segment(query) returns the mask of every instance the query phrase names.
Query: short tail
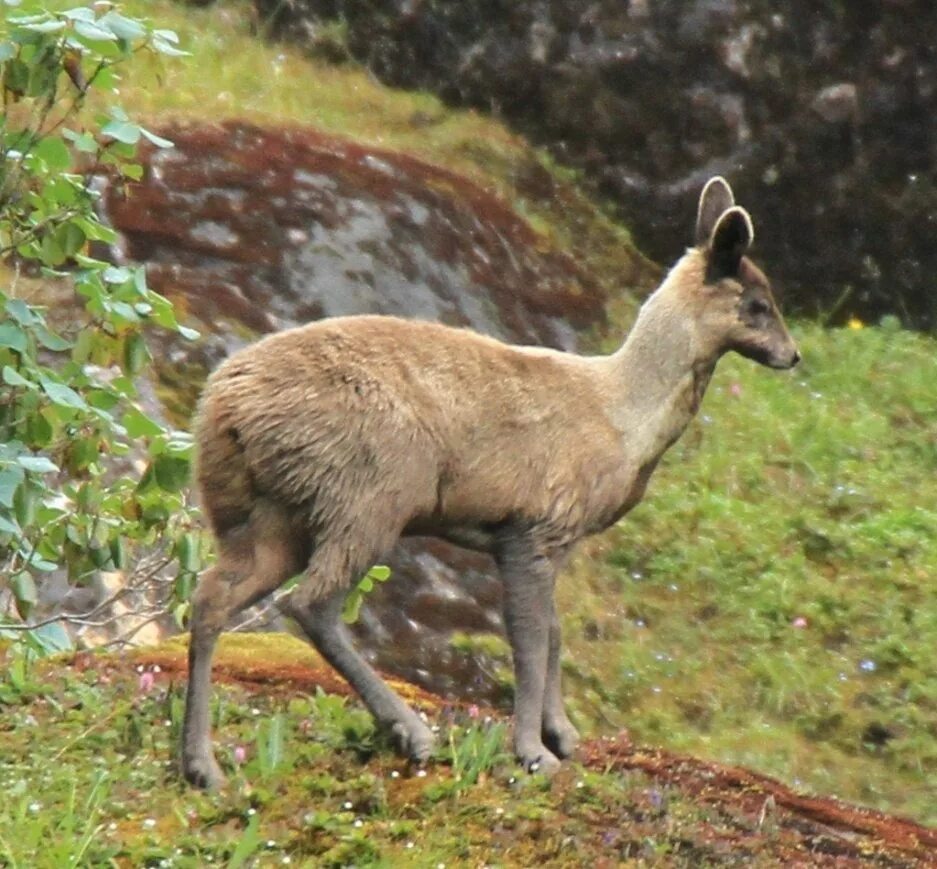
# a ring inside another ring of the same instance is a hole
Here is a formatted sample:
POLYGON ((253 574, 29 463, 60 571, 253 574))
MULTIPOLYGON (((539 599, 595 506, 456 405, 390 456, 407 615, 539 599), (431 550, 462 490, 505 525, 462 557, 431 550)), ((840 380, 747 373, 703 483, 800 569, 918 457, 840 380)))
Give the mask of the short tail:
POLYGON ((195 478, 200 495, 200 503, 215 537, 222 537, 232 530, 248 522, 256 495, 243 448, 239 441, 237 429, 207 425, 203 416, 196 425, 197 453, 195 467, 195 478))

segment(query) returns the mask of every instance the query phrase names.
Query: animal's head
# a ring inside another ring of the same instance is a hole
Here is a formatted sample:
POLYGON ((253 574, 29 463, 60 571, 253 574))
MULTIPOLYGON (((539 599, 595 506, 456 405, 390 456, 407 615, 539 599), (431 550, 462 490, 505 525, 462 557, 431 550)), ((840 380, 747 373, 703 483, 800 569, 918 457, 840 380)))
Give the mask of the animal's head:
POLYGON ((716 354, 733 350, 764 365, 781 369, 791 368, 799 362, 800 356, 775 302, 767 277, 745 256, 754 238, 753 224, 748 212, 735 204, 732 190, 724 179, 717 176, 707 182, 700 197, 696 228, 696 248, 692 257, 694 264, 692 286, 688 286, 701 332, 700 339, 710 345, 716 354))

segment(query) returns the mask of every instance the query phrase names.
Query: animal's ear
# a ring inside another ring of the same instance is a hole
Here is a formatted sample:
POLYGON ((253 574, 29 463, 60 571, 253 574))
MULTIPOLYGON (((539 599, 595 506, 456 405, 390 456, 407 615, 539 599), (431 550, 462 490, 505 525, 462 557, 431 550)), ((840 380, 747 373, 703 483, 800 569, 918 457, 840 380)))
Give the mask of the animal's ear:
POLYGON ((698 207, 695 240, 696 244, 701 247, 707 245, 712 237, 719 218, 735 204, 733 193, 727 181, 720 176, 714 176, 706 184, 702 190, 698 207))
POLYGON ((713 230, 708 248, 709 270, 710 277, 717 278, 737 275, 740 262, 753 241, 754 231, 751 219, 747 211, 739 206, 732 206, 719 217, 713 230))

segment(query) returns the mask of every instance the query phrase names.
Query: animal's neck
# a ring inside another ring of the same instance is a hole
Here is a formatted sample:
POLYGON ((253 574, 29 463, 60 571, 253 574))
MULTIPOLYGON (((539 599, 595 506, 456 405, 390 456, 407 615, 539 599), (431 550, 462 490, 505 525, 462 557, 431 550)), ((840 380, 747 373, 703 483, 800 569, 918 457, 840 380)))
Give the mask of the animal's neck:
POLYGON ((622 347, 608 359, 611 388, 610 392, 612 421, 621 432, 630 455, 638 468, 654 463, 680 436, 697 411, 716 364, 718 355, 702 345, 689 314, 663 292, 667 284, 645 303, 631 332, 622 347))

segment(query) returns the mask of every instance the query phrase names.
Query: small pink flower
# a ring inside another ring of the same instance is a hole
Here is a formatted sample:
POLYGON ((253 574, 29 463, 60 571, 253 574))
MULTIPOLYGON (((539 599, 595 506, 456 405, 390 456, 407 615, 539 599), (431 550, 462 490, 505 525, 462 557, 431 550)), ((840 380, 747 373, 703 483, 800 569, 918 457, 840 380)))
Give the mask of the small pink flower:
POLYGON ((138 690, 140 694, 148 694, 154 686, 155 682, 155 678, 153 672, 149 670, 145 670, 140 673, 138 680, 138 690))
POLYGON ((808 626, 808 622, 805 617, 799 616, 792 620, 791 626, 796 629, 804 629, 808 626))
POLYGON ((247 754, 246 750, 244 746, 238 745, 233 749, 233 757, 234 761, 238 766, 245 762, 247 754))
POLYGON ((474 720, 480 718, 480 708, 475 704, 471 704, 468 708, 467 712, 469 717, 474 720))
POLYGON ((729 390, 730 394, 734 397, 740 397, 742 393, 742 387, 738 382, 734 382, 730 385, 729 390))

